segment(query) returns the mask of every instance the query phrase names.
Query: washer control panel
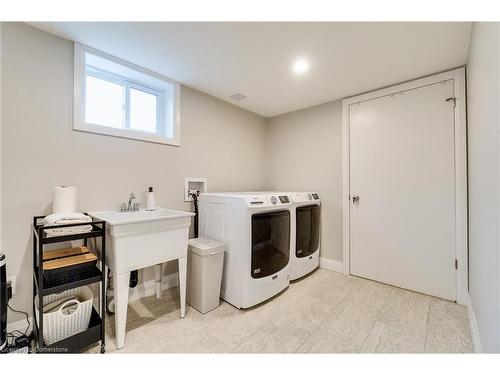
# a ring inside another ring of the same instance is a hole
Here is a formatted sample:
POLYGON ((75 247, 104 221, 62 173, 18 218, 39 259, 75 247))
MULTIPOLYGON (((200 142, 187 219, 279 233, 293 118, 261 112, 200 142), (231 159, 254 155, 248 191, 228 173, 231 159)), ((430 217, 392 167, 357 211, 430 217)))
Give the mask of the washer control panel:
POLYGON ((250 207, 266 207, 283 206, 288 205, 292 202, 288 195, 278 195, 270 194, 268 195, 249 195, 247 199, 247 205, 250 207))
POLYGON ((280 195, 279 198, 280 202, 284 204, 290 203, 290 198, 286 195, 280 195))

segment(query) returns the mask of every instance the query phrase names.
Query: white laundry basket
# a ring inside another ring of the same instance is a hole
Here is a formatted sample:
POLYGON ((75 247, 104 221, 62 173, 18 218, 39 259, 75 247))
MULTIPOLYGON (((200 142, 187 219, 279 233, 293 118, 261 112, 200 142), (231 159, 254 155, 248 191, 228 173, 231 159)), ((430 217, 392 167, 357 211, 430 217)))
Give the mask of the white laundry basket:
MULTIPOLYGON (((75 296, 78 301, 68 301, 62 304, 59 309, 53 312, 43 314, 43 338, 45 345, 49 345, 81 332, 88 328, 92 311, 93 298, 93 294, 89 287, 85 286, 73 289, 57 294, 48 295, 43 298, 44 305, 65 297, 75 296), (76 303, 77 307, 75 311, 69 314, 63 314, 63 309, 69 305, 76 303)), ((38 325, 39 323, 38 295, 35 298, 35 314, 38 325)))

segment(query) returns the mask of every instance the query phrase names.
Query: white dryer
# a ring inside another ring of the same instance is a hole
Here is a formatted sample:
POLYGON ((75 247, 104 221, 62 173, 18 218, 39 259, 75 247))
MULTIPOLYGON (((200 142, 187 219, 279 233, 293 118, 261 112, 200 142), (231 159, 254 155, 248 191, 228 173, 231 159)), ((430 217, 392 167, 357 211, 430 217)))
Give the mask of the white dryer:
POLYGON ((294 193, 287 193, 290 197, 292 202, 291 219, 291 244, 290 267, 290 280, 295 280, 306 275, 319 267, 319 262, 321 227, 321 201, 319 195, 313 192, 298 192, 294 193))
POLYGON ((291 232, 291 198, 286 194, 254 193, 205 193, 200 195, 199 202, 200 226, 200 235, 220 241, 226 244, 223 276, 221 290, 221 298, 239 308, 248 308, 256 305, 272 297, 288 287, 289 283, 289 267, 291 232))

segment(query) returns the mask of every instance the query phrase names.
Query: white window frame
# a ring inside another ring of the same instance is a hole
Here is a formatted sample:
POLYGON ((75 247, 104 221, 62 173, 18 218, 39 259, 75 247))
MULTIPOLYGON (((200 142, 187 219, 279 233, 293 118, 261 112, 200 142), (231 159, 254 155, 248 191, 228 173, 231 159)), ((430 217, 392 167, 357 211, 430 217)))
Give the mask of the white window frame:
POLYGON ((75 42, 74 47, 74 114, 73 129, 79 131, 156 143, 176 146, 180 146, 180 83, 154 72, 81 44, 75 42), (102 71, 98 68, 89 74, 95 77, 125 86, 125 100, 124 129, 117 128, 85 122, 85 97, 86 77, 87 73, 85 59, 85 53, 90 53, 108 60, 138 72, 173 85, 173 112, 172 136, 170 137, 158 134, 158 127, 164 135, 166 131, 165 127, 168 115, 166 106, 160 104, 166 101, 164 90, 114 73, 102 71), (158 96, 157 101, 157 134, 130 128, 130 92, 131 88, 158 96))

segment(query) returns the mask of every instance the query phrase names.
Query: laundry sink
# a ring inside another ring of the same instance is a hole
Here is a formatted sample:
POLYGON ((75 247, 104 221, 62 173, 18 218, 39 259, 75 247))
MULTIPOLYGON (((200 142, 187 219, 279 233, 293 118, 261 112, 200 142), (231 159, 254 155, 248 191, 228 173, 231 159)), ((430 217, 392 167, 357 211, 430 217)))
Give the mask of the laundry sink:
MULTIPOLYGON (((125 343, 125 333, 128 299, 130 271, 155 265, 155 274, 156 294, 157 298, 161 298, 162 268, 163 263, 172 260, 178 259, 181 309, 180 313, 181 319, 185 314, 186 278, 186 263, 189 229, 193 213, 169 209, 160 208, 154 211, 148 211, 144 210, 127 212, 113 211, 90 212, 89 215, 98 220, 106 221, 106 246, 105 265, 111 269, 113 277, 115 300, 115 321, 116 345, 118 349, 123 348, 125 343)), ((97 251, 101 251, 99 246, 97 251)))
POLYGON ((148 211, 150 210, 128 211, 104 211, 88 213, 92 216, 98 217, 102 220, 106 220, 111 226, 119 225, 139 223, 171 219, 194 216, 194 213, 170 209, 158 208, 156 210, 148 211))

